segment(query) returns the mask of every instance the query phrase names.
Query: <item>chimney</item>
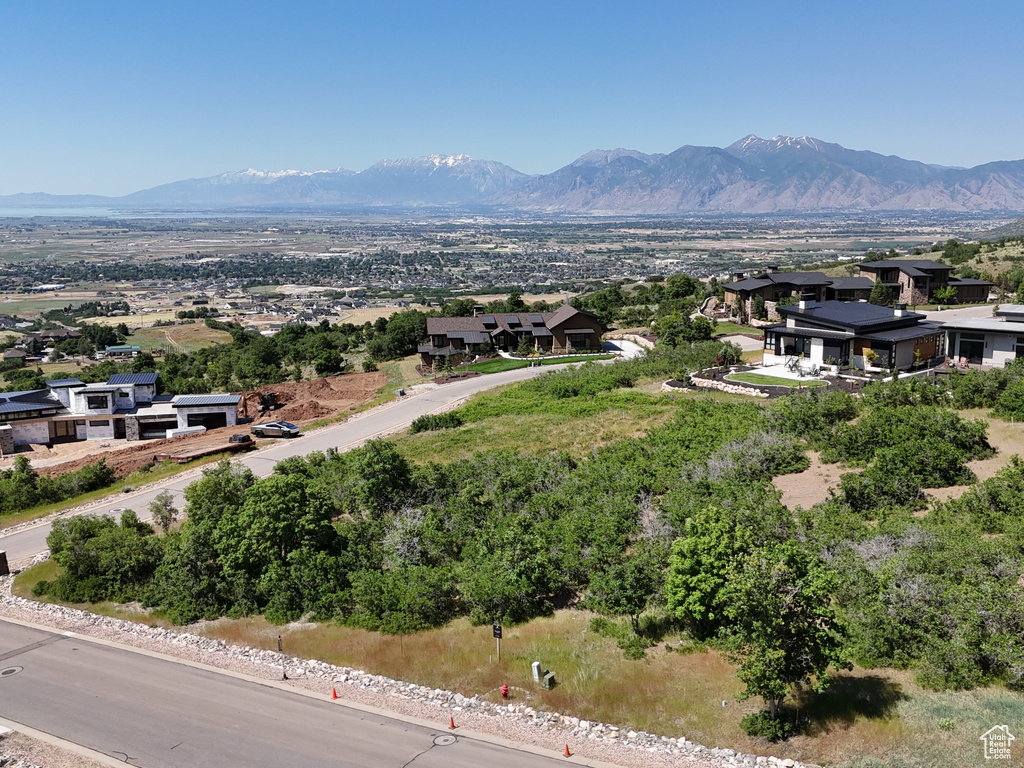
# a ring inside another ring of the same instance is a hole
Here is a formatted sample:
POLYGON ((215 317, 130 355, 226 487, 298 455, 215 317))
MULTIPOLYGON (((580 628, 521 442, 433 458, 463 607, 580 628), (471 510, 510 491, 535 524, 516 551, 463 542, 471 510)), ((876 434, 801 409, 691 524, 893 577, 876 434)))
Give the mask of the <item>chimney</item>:
POLYGON ((733 281, 737 282, 743 279, 744 277, 744 273, 742 272, 734 272, 732 278, 733 276, 733 281))
POLYGON ((481 304, 476 304, 473 308, 473 317, 477 317, 481 316, 484 312, 484 308, 481 304))
POLYGON ((815 305, 815 293, 802 293, 798 305, 798 309, 806 309, 815 305))
POLYGON ((772 274, 779 272, 779 264, 769 264, 765 266, 765 268, 767 273, 772 274))
POLYGON ((907 312, 907 304, 903 302, 899 302, 894 305, 894 316, 899 317, 904 316, 907 312))

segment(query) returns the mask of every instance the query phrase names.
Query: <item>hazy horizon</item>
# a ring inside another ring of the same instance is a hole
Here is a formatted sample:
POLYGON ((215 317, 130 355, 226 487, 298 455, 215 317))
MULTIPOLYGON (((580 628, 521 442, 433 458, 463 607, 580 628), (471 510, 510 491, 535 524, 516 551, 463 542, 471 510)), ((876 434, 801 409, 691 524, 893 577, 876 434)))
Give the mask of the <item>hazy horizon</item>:
POLYGON ((26 193, 121 195, 175 181, 252 168, 263 170, 365 169, 380 160, 458 153, 503 163, 528 174, 549 173, 591 150, 621 148, 664 154, 685 145, 725 146, 748 134, 810 136, 846 146, 933 164, 964 167, 1024 157, 1024 139, 1017 128, 1024 113, 1023 53, 1015 39, 1024 11, 1012 3, 861 2, 764 4, 741 0, 725 4, 662 2, 521 2, 508 6, 463 2, 301 2, 282 7, 264 0, 202 4, 192 1, 157 6, 101 1, 90 4, 5 4, 0 19, 11 34, 0 51, 5 117, 0 126, 0 195, 26 193))

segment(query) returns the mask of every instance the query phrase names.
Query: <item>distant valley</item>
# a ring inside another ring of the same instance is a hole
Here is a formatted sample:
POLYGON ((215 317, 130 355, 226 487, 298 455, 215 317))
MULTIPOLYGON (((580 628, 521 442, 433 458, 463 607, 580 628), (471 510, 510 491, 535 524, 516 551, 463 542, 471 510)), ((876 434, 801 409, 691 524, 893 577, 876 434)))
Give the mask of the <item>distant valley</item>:
POLYGON ((724 148, 684 145, 670 154, 649 154, 623 149, 591 151, 554 173, 530 176, 496 161, 479 160, 463 155, 438 155, 402 160, 384 160, 364 170, 285 171, 273 172, 249 170, 169 183, 120 197, 34 193, 0 196, 0 207, 106 207, 122 210, 289 210, 319 214, 345 209, 400 207, 445 207, 464 210, 517 211, 548 214, 625 215, 817 213, 834 212, 930 212, 1007 214, 1024 212, 1024 160, 992 162, 972 168, 944 167, 840 146, 809 137, 777 137, 765 139, 750 135, 724 148))

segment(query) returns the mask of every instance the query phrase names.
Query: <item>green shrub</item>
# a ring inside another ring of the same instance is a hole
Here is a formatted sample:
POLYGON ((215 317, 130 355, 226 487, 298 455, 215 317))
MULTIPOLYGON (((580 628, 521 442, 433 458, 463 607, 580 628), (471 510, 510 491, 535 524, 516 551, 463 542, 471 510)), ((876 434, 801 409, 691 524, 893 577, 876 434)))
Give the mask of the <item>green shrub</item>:
POLYGON ((429 414, 418 417, 410 425, 410 433, 415 434, 421 432, 457 428, 463 425, 463 420, 460 414, 454 410, 439 414, 429 414))
POLYGON ((760 737, 773 742, 785 740, 794 732, 793 723, 788 718, 782 717, 772 718, 768 712, 762 711, 745 715, 740 722, 741 727, 748 735, 760 737))

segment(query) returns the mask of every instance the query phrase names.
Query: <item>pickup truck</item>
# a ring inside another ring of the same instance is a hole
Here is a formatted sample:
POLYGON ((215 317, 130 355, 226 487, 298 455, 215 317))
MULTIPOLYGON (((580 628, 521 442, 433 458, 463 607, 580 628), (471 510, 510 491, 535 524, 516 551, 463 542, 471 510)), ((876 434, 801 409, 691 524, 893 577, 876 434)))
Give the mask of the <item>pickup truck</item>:
POLYGON ((253 435, 258 438, 265 437, 297 437, 300 433, 300 428, 288 422, 280 421, 253 425, 250 430, 253 435))

